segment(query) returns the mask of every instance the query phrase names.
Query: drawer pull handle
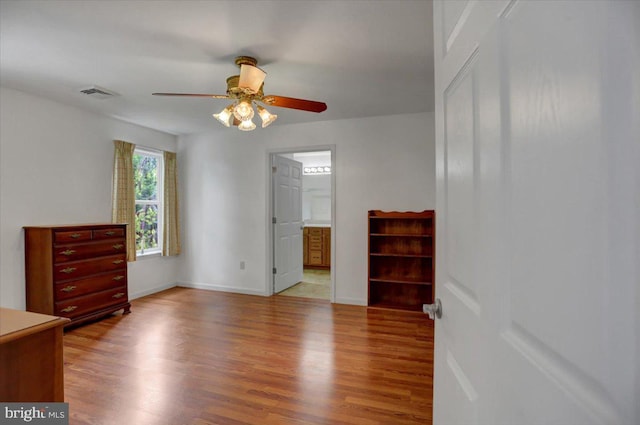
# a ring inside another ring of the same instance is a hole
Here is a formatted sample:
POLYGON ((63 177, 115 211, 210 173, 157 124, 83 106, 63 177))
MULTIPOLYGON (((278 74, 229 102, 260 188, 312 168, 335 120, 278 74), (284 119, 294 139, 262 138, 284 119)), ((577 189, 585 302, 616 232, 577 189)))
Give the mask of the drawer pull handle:
POLYGON ((116 264, 120 264, 124 262, 124 260, 118 259, 119 260, 115 260, 111 263, 118 265, 116 264))
POLYGON ((113 249, 118 250, 122 249, 125 246, 122 244, 115 244, 111 247, 113 247, 113 249))
POLYGON ((71 238, 76 239, 81 237, 81 234, 79 233, 74 233, 70 235, 71 238))
POLYGON ((77 306, 69 306, 61 310, 61 312, 68 313, 72 312, 77 309, 77 306))
POLYGON ((125 293, 120 292, 115 294, 111 297, 114 298, 116 298, 117 299, 122 297, 125 296, 125 293))
POLYGON ((123 275, 119 275, 114 277, 111 279, 115 281, 119 281, 125 278, 124 277, 123 275))
POLYGON ((61 252, 62 255, 69 256, 75 253, 76 253, 76 251, 71 249, 67 249, 67 250, 61 252))
POLYGON ((68 267, 66 268, 61 270, 62 273, 68 274, 72 273, 78 269, 74 267, 68 267))
POLYGON ((107 236, 111 236, 115 235, 115 232, 113 231, 109 231, 105 232, 106 237, 107 236))
POLYGON ((61 289, 64 292, 68 293, 74 291, 76 288, 76 286, 74 286, 70 285, 70 286, 65 287, 61 289))

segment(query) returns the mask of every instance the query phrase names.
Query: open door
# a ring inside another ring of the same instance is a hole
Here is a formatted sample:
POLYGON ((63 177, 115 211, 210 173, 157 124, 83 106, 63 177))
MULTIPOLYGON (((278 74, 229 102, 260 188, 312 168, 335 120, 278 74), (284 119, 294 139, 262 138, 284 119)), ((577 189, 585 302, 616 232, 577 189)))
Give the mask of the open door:
POLYGON ((273 166, 273 175, 274 247, 274 293, 280 292, 302 281, 303 276, 302 203, 302 163, 279 155, 274 155, 273 166))
POLYGON ((640 424, 639 336, 640 332, 639 260, 640 220, 640 125, 640 3, 621 1, 436 1, 434 5, 437 214, 436 296, 442 300, 442 315, 435 328, 434 424, 640 424))

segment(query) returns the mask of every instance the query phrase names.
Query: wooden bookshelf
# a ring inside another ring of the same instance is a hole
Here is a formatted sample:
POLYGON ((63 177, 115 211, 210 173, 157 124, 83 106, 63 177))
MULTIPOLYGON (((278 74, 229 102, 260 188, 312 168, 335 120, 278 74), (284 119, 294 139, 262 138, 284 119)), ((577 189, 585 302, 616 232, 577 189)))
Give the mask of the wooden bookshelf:
POLYGON ((418 212, 386 212, 374 210, 369 212, 369 240, 368 305, 372 307, 422 311, 422 305, 432 303, 433 295, 435 240, 435 216, 433 210, 418 212))

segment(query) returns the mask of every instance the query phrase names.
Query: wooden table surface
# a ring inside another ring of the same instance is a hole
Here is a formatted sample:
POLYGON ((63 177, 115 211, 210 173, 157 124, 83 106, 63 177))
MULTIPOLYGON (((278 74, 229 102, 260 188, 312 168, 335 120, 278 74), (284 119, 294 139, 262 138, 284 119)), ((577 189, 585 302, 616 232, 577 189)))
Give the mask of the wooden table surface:
POLYGON ((69 320, 54 316, 5 308, 0 307, 0 344, 14 340, 29 334, 37 332, 60 325, 61 321, 65 322, 69 320))
POLYGON ((0 308, 0 378, 0 400, 7 402, 64 402, 63 355, 63 327, 70 319, 5 308, 0 308))

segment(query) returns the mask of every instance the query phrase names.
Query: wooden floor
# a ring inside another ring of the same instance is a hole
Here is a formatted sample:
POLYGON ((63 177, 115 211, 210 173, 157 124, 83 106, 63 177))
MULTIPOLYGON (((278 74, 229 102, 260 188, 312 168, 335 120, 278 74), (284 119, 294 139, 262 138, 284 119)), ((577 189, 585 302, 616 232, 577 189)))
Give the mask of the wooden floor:
POLYGON ((424 315, 331 304, 326 301, 287 297, 262 297, 180 288, 175 288, 133 301, 131 315, 117 315, 67 332, 64 338, 65 362, 65 399, 70 405, 70 424, 200 425, 273 424, 281 425, 298 424, 356 425, 431 424, 432 405, 433 325, 424 315))

